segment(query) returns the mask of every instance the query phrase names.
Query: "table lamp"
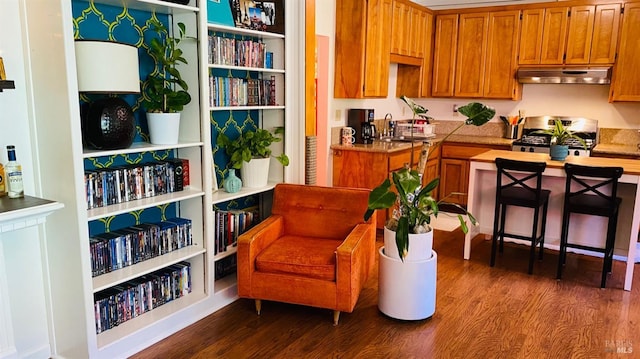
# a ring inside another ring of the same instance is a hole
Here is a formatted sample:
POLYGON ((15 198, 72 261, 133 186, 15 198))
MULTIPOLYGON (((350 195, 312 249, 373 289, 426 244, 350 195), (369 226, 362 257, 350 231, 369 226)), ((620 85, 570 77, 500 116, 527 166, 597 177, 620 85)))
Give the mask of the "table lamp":
MULTIPOLYGON (((78 90, 83 93, 92 94, 128 94, 140 92, 138 49, 131 45, 106 41, 82 40, 76 40, 75 44, 78 90)), ((130 105, 121 98, 109 96, 97 99, 84 105, 81 110, 83 141, 89 147, 102 150, 121 149, 131 147, 135 134, 135 119, 130 105)))

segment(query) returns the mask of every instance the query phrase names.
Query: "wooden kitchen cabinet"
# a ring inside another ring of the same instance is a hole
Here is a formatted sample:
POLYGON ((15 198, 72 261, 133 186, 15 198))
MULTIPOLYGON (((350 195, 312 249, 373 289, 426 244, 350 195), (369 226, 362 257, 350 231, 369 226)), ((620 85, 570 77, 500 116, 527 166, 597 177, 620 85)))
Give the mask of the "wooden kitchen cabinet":
POLYGON ((469 178, 470 158, 474 156, 485 152, 492 149, 498 149, 509 150, 509 147, 499 146, 475 146, 466 144, 452 143, 444 143, 441 147, 440 175, 439 198, 449 202, 456 203, 462 206, 466 206, 467 202, 467 194, 469 178))
MULTIPOLYGON (((455 56, 454 97, 475 98, 519 99, 521 87, 514 77, 517 65, 517 54, 520 24, 520 10, 474 13, 464 13, 459 15, 457 50, 455 56)), ((434 83, 438 82, 443 83, 440 79, 436 80, 436 74, 434 73, 434 83)), ((436 60, 441 63, 441 59, 436 60)))
POLYGON ((522 16, 522 28, 520 36, 519 65, 525 65, 543 64, 548 65, 590 65, 613 64, 615 60, 615 54, 621 10, 621 4, 603 4, 601 5, 578 5, 570 7, 552 7, 536 9, 524 9, 522 16))
POLYGON ((393 56, 394 55, 407 56, 419 59, 424 58, 424 50, 426 31, 428 10, 407 0, 393 0, 391 43, 390 50, 392 57, 391 62, 396 62, 400 63, 413 62, 412 58, 408 60, 393 56))
POLYGON ((621 4, 609 4, 603 5, 575 6, 571 8, 571 12, 566 50, 565 64, 613 64, 615 60, 615 53, 616 49, 621 8, 621 4))
MULTIPOLYGON (((433 15, 429 10, 419 11, 420 20, 414 20, 419 22, 423 28, 420 32, 422 33, 422 39, 417 41, 414 45, 418 48, 418 57, 404 57, 400 58, 392 54, 392 62, 396 61, 398 64, 396 90, 396 98, 403 95, 414 98, 421 97, 429 97, 431 94, 431 63, 432 65, 431 56, 433 52, 433 15), (407 63, 398 62, 398 60, 402 61, 406 59, 415 59, 419 62, 407 63)), ((417 13, 413 12, 414 16, 417 13)))
POLYGON ((522 20, 519 46, 519 64, 524 65, 535 64, 539 64, 541 56, 543 30, 545 19, 545 9, 526 9, 522 11, 522 20))
MULTIPOLYGON (((391 179, 391 173, 400 169, 410 162, 411 154, 411 146, 404 144, 404 148, 387 151, 383 149, 373 150, 371 146, 366 149, 355 147, 345 148, 341 146, 332 149, 333 175, 332 186, 364 188, 373 189, 382 183, 386 177, 391 179)), ((438 176, 440 150, 440 145, 430 152, 423 180, 423 185, 438 176)), ((377 214, 377 228, 383 228, 387 218, 387 211, 379 210, 377 214)), ((418 161, 421 148, 420 144, 416 144, 413 150, 414 155, 413 159, 414 167, 418 161)))
POLYGON ((622 22, 618 55, 610 89, 610 101, 640 101, 640 3, 626 3, 622 22))
POLYGON ((450 14, 446 15, 436 15, 435 20, 434 45, 434 53, 432 75, 432 91, 431 95, 434 97, 452 97, 454 93, 454 79, 458 32, 458 14, 450 14))
POLYGON ((454 91, 454 97, 482 97, 484 90, 484 84, 485 66, 488 38, 489 12, 483 12, 481 13, 464 13, 459 15, 458 32, 458 40, 456 56, 454 91))
POLYGON ((334 98, 343 98, 387 97, 388 88, 390 57, 390 38, 392 17, 392 0, 341 0, 336 2, 335 66, 334 83, 334 98))
POLYGON ((568 20, 569 7, 560 7, 558 8, 547 8, 545 12, 542 39, 542 43, 540 64, 563 64, 564 55, 567 36, 568 20))
POLYGON ((621 15, 621 4, 609 4, 607 5, 597 5, 595 15, 593 36, 592 36, 590 57, 589 64, 613 64, 616 59, 616 53, 621 15))

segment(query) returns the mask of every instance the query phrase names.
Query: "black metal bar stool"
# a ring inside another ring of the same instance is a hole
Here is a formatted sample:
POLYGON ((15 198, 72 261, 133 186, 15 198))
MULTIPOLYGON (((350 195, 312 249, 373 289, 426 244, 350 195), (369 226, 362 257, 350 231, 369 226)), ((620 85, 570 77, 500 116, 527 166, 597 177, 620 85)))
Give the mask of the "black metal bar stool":
POLYGON ((497 180, 495 206, 492 247, 490 266, 494 267, 498 238, 500 242, 499 251, 503 253, 504 237, 531 241, 530 255, 528 273, 532 275, 536 246, 540 244, 539 256, 542 260, 547 212, 550 191, 542 188, 542 174, 546 167, 546 162, 533 162, 510 160, 496 157, 495 161, 497 168, 497 180), (534 210, 531 236, 527 236, 505 232, 506 212, 507 206, 514 206, 530 208, 534 210), (540 217, 540 207, 542 207, 541 230, 539 235, 537 231, 540 217))
POLYGON ((618 181, 623 172, 623 167, 591 167, 565 163, 566 183, 559 260, 557 274, 557 279, 561 279, 564 265, 566 261, 566 254, 567 248, 574 248, 604 253, 604 259, 601 283, 601 288, 605 287, 607 274, 611 272, 618 214, 621 201, 617 196, 617 189, 618 181), (604 248, 568 242, 568 230, 571 213, 599 216, 608 218, 607 234, 605 239, 604 248))

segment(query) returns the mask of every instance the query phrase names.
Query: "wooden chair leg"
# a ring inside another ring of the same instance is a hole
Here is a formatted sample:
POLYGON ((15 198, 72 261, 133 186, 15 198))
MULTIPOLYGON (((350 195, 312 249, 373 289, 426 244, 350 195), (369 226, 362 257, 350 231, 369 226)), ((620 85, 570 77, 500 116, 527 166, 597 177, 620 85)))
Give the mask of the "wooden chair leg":
POLYGON ((259 299, 255 299, 255 308, 258 316, 259 315, 261 314, 261 300, 259 299))
POLYGON ((333 325, 336 326, 338 325, 339 318, 340 314, 340 311, 336 310, 334 310, 333 315, 333 325))

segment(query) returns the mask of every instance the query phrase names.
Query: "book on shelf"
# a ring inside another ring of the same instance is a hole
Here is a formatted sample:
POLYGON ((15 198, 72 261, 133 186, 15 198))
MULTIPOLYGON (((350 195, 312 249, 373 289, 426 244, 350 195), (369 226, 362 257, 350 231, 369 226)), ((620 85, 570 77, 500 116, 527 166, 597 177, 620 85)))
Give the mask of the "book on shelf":
POLYGON ((234 254, 221 259, 215 262, 215 277, 214 275, 215 280, 218 280, 235 273, 237 269, 237 256, 234 252, 234 254))
POLYGON ((215 254, 227 251, 228 249, 237 245, 237 240, 239 236, 260 222, 260 217, 258 207, 252 207, 241 210, 217 210, 214 215, 215 231, 215 254))
POLYGON ((210 88, 209 98, 211 107, 256 106, 276 106, 275 76, 272 76, 268 79, 246 79, 230 77, 217 77, 211 76, 209 79, 210 88))

